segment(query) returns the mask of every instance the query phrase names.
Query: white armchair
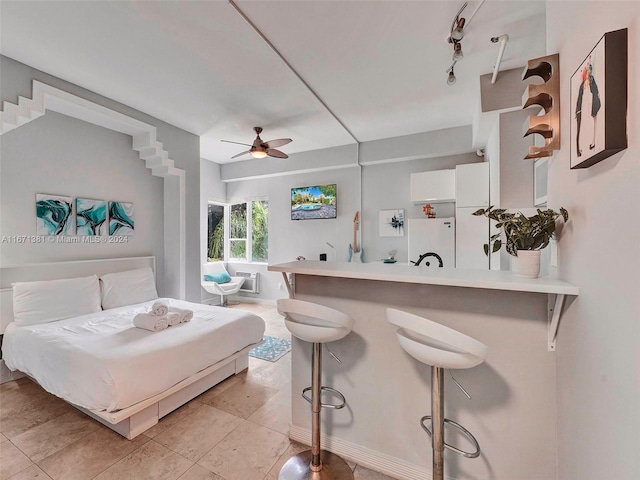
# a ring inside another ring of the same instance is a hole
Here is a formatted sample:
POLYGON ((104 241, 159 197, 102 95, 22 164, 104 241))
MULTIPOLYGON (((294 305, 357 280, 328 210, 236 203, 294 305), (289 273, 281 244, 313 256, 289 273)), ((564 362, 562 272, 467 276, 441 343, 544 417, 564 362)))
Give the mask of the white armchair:
POLYGON ((235 294, 239 291, 243 284, 245 279, 242 277, 231 277, 231 281, 227 283, 220 283, 204 280, 204 275, 212 275, 222 273, 228 273, 223 262, 211 262, 209 263, 203 264, 201 285, 207 292, 221 296, 221 306, 228 306, 226 296, 235 294))

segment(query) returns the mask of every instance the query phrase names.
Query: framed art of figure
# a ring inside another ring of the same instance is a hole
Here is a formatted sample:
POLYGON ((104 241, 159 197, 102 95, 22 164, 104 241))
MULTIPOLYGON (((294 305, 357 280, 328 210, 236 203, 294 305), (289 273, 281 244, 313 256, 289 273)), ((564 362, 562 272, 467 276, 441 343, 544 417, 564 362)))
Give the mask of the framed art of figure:
POLYGON ((616 153, 627 148, 627 134, 626 130, 627 112, 627 28, 605 34, 582 62, 571 78, 571 169, 587 168, 616 153))

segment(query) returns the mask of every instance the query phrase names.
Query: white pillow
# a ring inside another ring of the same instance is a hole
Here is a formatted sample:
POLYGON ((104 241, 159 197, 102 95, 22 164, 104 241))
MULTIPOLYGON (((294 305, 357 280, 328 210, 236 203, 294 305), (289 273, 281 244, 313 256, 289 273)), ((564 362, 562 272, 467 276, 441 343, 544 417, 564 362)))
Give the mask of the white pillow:
POLYGON ((144 268, 104 275, 100 277, 102 296, 102 309, 108 309, 150 301, 158 298, 153 271, 148 267, 144 268))
POLYGON ((48 281, 18 282, 13 284, 13 302, 14 320, 18 326, 32 325, 51 322, 95 312, 101 311, 100 290, 97 275, 87 277, 55 280, 48 281))

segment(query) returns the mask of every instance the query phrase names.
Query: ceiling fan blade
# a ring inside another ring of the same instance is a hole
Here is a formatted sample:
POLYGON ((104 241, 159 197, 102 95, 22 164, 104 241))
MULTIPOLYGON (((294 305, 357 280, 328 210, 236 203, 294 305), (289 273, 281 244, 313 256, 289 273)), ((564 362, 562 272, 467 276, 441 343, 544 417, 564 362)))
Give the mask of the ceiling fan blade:
POLYGON ((252 146, 253 145, 239 142, 225 140, 221 140, 221 142, 237 144, 242 145, 248 146, 252 146))
POLYGON ((233 159, 234 159, 241 156, 251 153, 251 150, 247 150, 249 151, 245 151, 236 155, 230 158, 233 159))
POLYGON ((292 139, 288 138, 284 138, 282 139, 278 139, 269 141, 264 143, 263 145, 265 145, 267 149, 268 148, 274 148, 282 146, 292 142, 292 139))
POLYGON ((288 155, 278 150, 271 148, 267 148, 266 151, 267 155, 277 158, 288 158, 288 155))

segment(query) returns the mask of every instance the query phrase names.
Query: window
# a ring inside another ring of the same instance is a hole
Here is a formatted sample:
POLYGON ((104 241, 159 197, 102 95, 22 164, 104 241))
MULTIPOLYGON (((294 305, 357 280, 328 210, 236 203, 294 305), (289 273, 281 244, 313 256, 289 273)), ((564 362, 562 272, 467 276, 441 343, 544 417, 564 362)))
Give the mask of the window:
POLYGON ((227 260, 237 260, 251 262, 268 262, 268 200, 258 200, 228 205, 209 203, 208 218, 208 261, 227 260))
POLYGON ((224 258, 225 231, 224 226, 225 210, 225 206, 221 204, 209 203, 208 206, 208 222, 207 253, 208 261, 210 262, 223 260, 224 258))

